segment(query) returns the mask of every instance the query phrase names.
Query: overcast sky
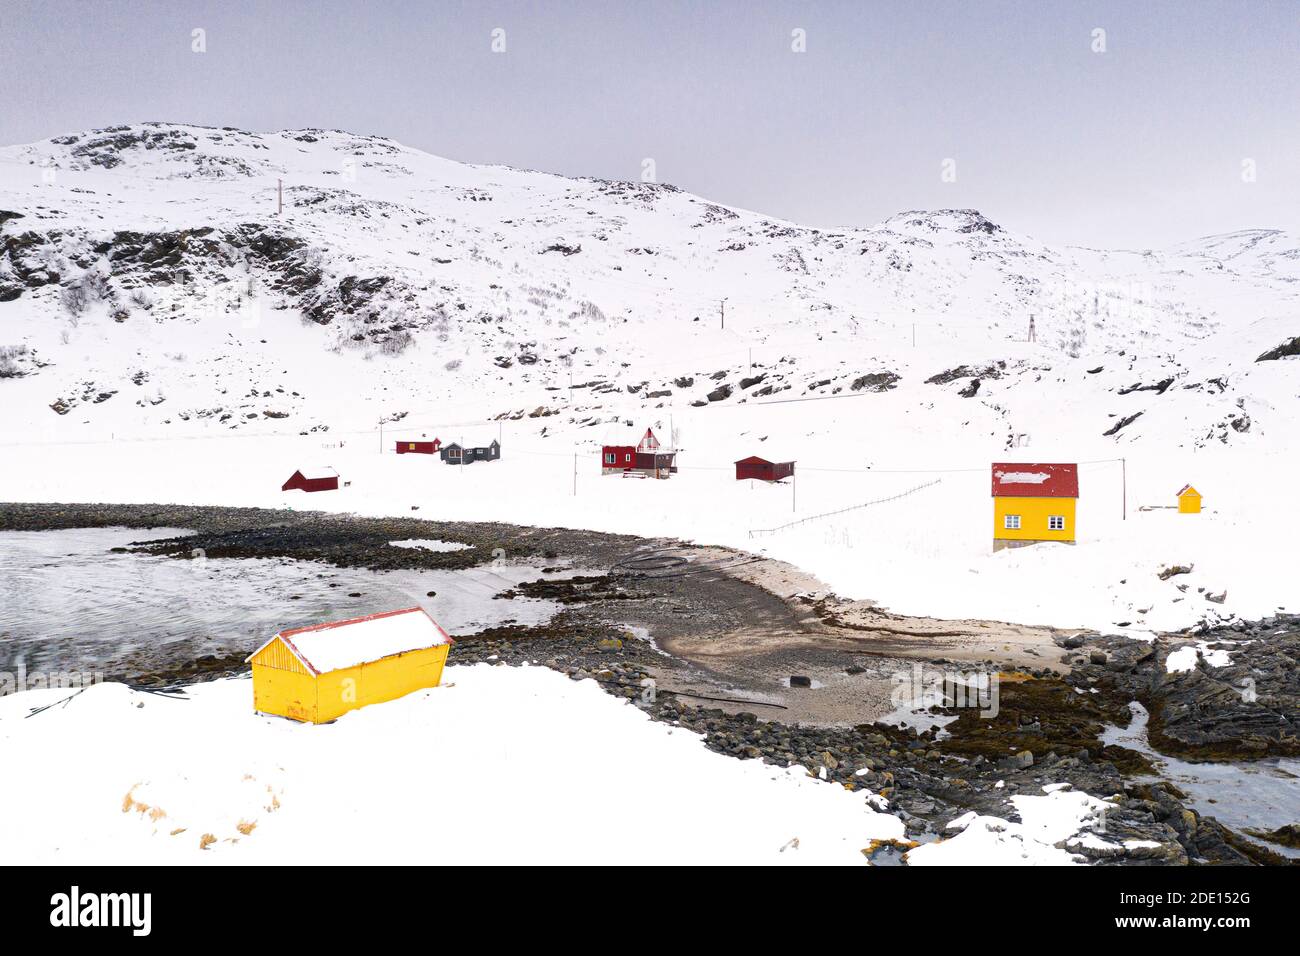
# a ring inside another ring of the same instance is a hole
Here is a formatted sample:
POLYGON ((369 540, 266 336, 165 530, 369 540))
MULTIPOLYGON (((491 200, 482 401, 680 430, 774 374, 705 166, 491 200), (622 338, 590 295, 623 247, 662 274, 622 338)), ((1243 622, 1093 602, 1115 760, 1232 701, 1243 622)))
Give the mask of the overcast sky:
POLYGON ((382 135, 449 158, 619 179, 639 178, 644 158, 653 158, 659 179, 718 201, 821 227, 868 225, 907 208, 976 207, 999 224, 1053 243, 1158 246, 1220 231, 1300 225, 1300 0, 1074 2, 981 0, 870 2, 657 2, 653 0, 490 2, 248 2, 0 0, 0 143, 8 145, 106 125, 157 120, 264 130, 321 126, 382 135), (192 52, 194 29, 205 30, 206 52, 192 52), (505 52, 493 52, 493 30, 504 30, 505 52), (804 31, 806 52, 794 52, 796 30, 804 31), (955 182, 944 181, 945 160, 954 160, 955 182))

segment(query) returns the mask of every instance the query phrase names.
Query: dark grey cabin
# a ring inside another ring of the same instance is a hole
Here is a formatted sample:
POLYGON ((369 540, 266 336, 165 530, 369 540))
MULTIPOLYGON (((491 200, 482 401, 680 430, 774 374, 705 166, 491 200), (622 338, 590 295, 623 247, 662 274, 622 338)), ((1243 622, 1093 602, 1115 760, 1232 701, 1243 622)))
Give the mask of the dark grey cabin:
POLYGON ((439 453, 442 461, 448 464, 456 465, 467 464, 479 461, 491 461, 500 459, 500 443, 494 439, 487 447, 464 447, 457 443, 442 446, 439 453))

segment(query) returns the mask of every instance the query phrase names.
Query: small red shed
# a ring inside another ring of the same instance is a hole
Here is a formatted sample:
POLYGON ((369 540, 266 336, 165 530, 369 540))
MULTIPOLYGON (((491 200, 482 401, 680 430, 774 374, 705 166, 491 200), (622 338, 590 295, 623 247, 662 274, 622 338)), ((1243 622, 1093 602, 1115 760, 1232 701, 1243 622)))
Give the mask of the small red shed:
POLYGON ((433 455, 438 453, 442 443, 438 438, 431 441, 396 441, 396 454, 405 454, 409 453, 433 455))
POLYGON ((314 468, 316 469, 298 470, 282 485, 282 491, 300 490, 306 492, 315 492, 339 489, 339 475, 333 468, 314 468))
POLYGON ((793 476, 795 467, 795 461, 777 462, 772 462, 757 456, 752 456, 735 462, 736 480, 754 479, 768 481, 777 481, 783 478, 793 476))

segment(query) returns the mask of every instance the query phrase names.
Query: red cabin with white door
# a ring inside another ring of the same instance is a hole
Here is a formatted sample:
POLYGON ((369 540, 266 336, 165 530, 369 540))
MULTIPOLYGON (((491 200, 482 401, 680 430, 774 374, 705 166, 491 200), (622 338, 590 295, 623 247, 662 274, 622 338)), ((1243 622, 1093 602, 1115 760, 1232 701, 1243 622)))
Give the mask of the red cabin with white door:
POLYGON ((652 429, 648 429, 638 445, 602 445, 601 458, 602 474, 632 474, 665 478, 676 472, 675 451, 664 452, 652 429))

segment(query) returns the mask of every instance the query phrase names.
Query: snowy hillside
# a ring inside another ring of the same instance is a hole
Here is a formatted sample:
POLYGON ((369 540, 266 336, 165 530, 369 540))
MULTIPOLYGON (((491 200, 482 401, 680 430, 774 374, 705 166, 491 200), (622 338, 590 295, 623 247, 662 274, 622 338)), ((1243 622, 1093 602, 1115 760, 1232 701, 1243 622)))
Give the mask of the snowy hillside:
POLYGON ((1264 614, 1289 600, 1274 544, 1294 533, 1294 511, 1276 512, 1298 446, 1300 237, 1267 228, 1208 237, 1157 252, 1049 248, 969 209, 901 213, 871 228, 816 230, 715 204, 665 184, 589 180, 451 162, 378 138, 317 130, 257 133, 146 123, 0 149, 0 441, 21 465, 0 474, 0 500, 152 500, 279 504, 284 470, 325 458, 355 479, 347 494, 307 506, 381 512, 421 504, 423 515, 577 524, 762 547, 809 567, 831 586, 902 609, 1107 627, 1152 612, 1151 627, 1192 625, 1204 614, 1264 614), (987 463, 997 459, 1085 462, 1078 548, 990 557, 987 463), (446 470, 396 475, 376 450, 393 436, 503 437, 504 459, 461 486, 446 470), (594 447, 614 431, 635 434, 649 425, 676 437, 683 474, 660 487, 598 477, 594 447), (784 488, 749 489, 727 479, 730 461, 774 447, 800 462, 798 501, 784 488), (905 491, 942 477, 915 503, 755 539, 748 532, 905 491), (1166 505, 1185 482, 1201 488, 1209 511, 1194 529, 1138 505, 1166 505), (1154 577, 1158 564, 1189 560, 1216 569, 1190 597, 1154 577), (1121 456, 1126 458, 1128 519, 1122 518, 1121 456), (1143 578, 1137 594, 1114 593, 1131 574, 1143 578), (1227 603, 1209 605, 1199 594, 1225 590, 1227 603))

